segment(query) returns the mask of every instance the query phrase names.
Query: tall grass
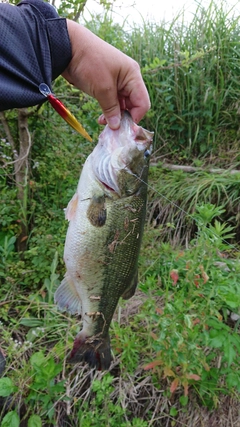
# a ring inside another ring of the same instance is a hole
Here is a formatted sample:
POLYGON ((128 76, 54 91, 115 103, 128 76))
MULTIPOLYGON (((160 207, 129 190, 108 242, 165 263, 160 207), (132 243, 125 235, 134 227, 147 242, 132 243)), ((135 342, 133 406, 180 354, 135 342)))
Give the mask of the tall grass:
POLYGON ((164 152, 170 152, 182 157, 180 161, 189 161, 189 157, 206 156, 218 152, 220 145, 228 148, 239 139, 239 133, 240 57, 240 21, 238 16, 234 16, 234 8, 230 8, 225 1, 212 0, 206 8, 198 1, 196 11, 190 22, 185 19, 183 11, 170 22, 164 22, 156 23, 144 21, 141 27, 135 25, 125 28, 113 22, 111 15, 105 14, 103 20, 94 19, 86 24, 91 30, 129 55, 137 60, 141 66, 143 76, 150 95, 152 107, 144 122, 144 126, 155 131, 155 144, 157 149, 161 147, 165 141, 164 152))
POLYGON ((180 15, 170 23, 163 22, 159 24, 145 22, 142 28, 134 27, 126 36, 126 53, 134 57, 141 65, 144 78, 150 94, 152 109, 146 120, 146 126, 155 131, 156 139, 156 148, 161 147, 163 139, 166 143, 167 152, 173 151, 181 155, 183 161, 191 156, 205 156, 217 151, 220 145, 232 143, 238 138, 239 120, 240 70, 240 32, 239 17, 235 17, 232 10, 228 9, 225 2, 213 0, 207 9, 199 3, 191 22, 184 21, 184 15, 180 15))
MULTIPOLYGON (((160 229, 160 235, 162 240, 169 241, 174 245, 185 244, 192 239, 197 229, 193 216, 198 204, 206 204, 211 203, 217 206, 222 206, 224 210, 218 219, 232 226, 235 234, 234 239, 235 244, 239 243, 240 237, 240 222, 239 218, 240 196, 240 174, 229 175, 228 172, 221 174, 211 174, 204 172, 197 172, 193 174, 186 174, 181 171, 167 171, 159 167, 152 167, 149 180, 151 184, 149 191, 148 218, 148 223, 160 229)), ((233 249, 233 240, 230 240, 229 251, 233 249)))

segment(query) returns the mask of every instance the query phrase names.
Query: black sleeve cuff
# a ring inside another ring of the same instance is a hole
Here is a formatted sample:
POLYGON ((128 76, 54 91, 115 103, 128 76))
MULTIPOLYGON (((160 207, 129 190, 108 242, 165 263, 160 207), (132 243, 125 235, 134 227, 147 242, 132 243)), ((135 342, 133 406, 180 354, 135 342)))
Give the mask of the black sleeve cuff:
POLYGON ((7 109, 25 107, 35 105, 44 101, 44 96, 40 93, 38 88, 40 83, 45 83, 51 88, 51 82, 65 70, 71 60, 72 55, 70 41, 67 29, 66 19, 59 17, 56 11, 51 5, 40 0, 23 0, 17 7, 4 3, 0 3, 0 18, 1 26, 0 49, 0 111, 7 109))

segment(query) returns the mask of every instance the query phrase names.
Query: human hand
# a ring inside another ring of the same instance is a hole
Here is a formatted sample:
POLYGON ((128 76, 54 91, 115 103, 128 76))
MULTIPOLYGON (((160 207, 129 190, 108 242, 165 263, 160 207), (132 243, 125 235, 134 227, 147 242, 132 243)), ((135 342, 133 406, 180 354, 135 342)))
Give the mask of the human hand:
POLYGON ((87 29, 73 21, 67 20, 68 31, 72 47, 72 59, 67 69, 64 71, 63 76, 74 86, 97 99, 102 109, 103 113, 98 120, 100 124, 107 124, 113 129, 118 129, 120 125, 121 109, 127 109, 137 124, 150 108, 150 100, 140 72, 140 68, 137 62, 102 40, 87 29))

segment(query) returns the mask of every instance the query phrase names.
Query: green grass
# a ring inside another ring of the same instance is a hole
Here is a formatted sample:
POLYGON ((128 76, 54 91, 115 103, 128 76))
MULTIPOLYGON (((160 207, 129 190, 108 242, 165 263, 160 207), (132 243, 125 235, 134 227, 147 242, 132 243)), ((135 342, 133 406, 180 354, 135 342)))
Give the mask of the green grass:
MULTIPOLYGON (((45 104, 39 109, 32 109, 28 124, 34 141, 29 162, 29 174, 22 203, 17 199, 12 163, 0 170, 1 200, 0 213, 0 346, 7 355, 7 366, 0 383, 0 402, 5 399, 0 411, 0 427, 18 427, 21 419, 28 427, 103 426, 139 427, 167 425, 209 426, 209 418, 203 420, 204 414, 223 419, 230 425, 235 408, 239 408, 239 321, 231 321, 231 312, 239 313, 239 175, 203 173, 187 174, 163 170, 159 160, 199 166, 239 167, 239 30, 239 18, 231 16, 224 3, 213 1, 206 11, 200 4, 190 24, 182 19, 160 25, 144 22, 142 27, 128 31, 113 24, 107 13, 102 21, 94 19, 87 25, 102 37, 138 60, 151 97, 152 108, 143 121, 144 127, 155 131, 154 167, 150 171, 148 217, 139 266, 139 289, 136 296, 128 302, 121 301, 110 328, 114 360, 109 373, 96 372, 83 365, 71 366, 66 363, 66 356, 80 327, 80 320, 57 311, 53 301, 53 294, 65 272, 62 257, 67 224, 64 220, 63 211, 75 190, 82 164, 93 146, 83 141, 45 104), (27 247, 25 253, 18 253, 15 246, 23 220, 28 224, 27 247), (231 406, 229 418, 221 410, 231 406), (200 413, 201 423, 197 424, 196 417, 200 413)), ((54 90, 84 125, 96 142, 99 132, 97 121, 99 110, 97 103, 68 85, 60 78, 54 83, 54 90)), ((11 150, 0 125, 0 152, 4 162, 13 160, 11 150)), ((16 112, 8 111, 6 117, 18 149, 16 112)))
MULTIPOLYGON (((229 322, 229 311, 237 312, 240 305, 239 283, 240 272, 238 259, 222 259, 221 254, 229 248, 225 240, 232 236, 230 227, 215 220, 224 210, 205 203, 197 208, 194 218, 198 225, 198 232, 189 249, 174 249, 169 245, 157 241, 153 244, 151 233, 146 233, 141 260, 140 279, 141 303, 137 312, 122 320, 121 315, 113 321, 111 331, 114 360, 110 373, 95 373, 86 366, 73 367, 66 365, 65 358, 81 325, 74 318, 57 312, 53 302, 53 293, 58 284, 59 276, 56 272, 58 265, 58 258, 56 253, 42 287, 34 292, 27 294, 12 292, 3 297, 7 285, 1 286, 1 331, 0 346, 8 355, 6 372, 0 382, 0 397, 12 397, 11 405, 5 407, 5 422, 14 422, 19 425, 20 414, 17 408, 21 407, 22 418, 27 420, 30 427, 36 422, 41 426, 56 425, 60 415, 73 425, 94 426, 101 420, 102 425, 115 426, 119 424, 126 427, 132 425, 143 427, 154 424, 153 404, 147 413, 143 409, 148 400, 148 389, 155 397, 160 383, 165 391, 161 399, 169 398, 173 399, 175 409, 167 408, 165 417, 179 416, 185 408, 191 408, 191 403, 194 398, 211 409, 217 408, 219 399, 225 394, 237 399, 240 387, 239 357, 240 353, 238 323, 233 327, 229 322), (138 384, 143 384, 142 395, 143 408, 132 405, 129 388, 129 381, 138 391, 138 384), (152 261, 148 267, 148 256, 152 261)), ((121 303, 123 312, 127 303, 121 303)), ((11 258, 11 249, 6 257, 11 258)))
MULTIPOLYGON (((234 239, 227 240, 230 243, 238 243, 240 238, 239 219, 239 201, 240 195, 239 186, 240 174, 229 174, 228 171, 222 174, 206 173, 208 172, 185 173, 181 171, 167 171, 162 169, 160 162, 158 166, 153 166, 150 170, 149 206, 148 219, 149 224, 153 223, 160 231, 161 238, 171 242, 173 245, 186 244, 190 241, 197 229, 197 225, 191 215, 195 213, 197 203, 211 203, 224 208, 224 212, 220 213, 219 219, 233 226, 235 234, 234 239)), ((234 250, 234 246, 229 245, 229 251, 234 250)))

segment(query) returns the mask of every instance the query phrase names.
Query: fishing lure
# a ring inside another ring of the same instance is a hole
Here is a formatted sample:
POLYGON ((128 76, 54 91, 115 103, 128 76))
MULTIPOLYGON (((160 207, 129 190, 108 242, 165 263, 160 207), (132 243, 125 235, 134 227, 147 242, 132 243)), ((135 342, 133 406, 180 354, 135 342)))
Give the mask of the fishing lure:
POLYGON ((51 90, 47 84, 43 83, 42 82, 39 86, 39 90, 41 94, 45 96, 53 107, 62 118, 74 129, 78 132, 85 138, 92 143, 92 139, 87 132, 83 127, 78 121, 76 118, 65 106, 51 91, 51 90))

